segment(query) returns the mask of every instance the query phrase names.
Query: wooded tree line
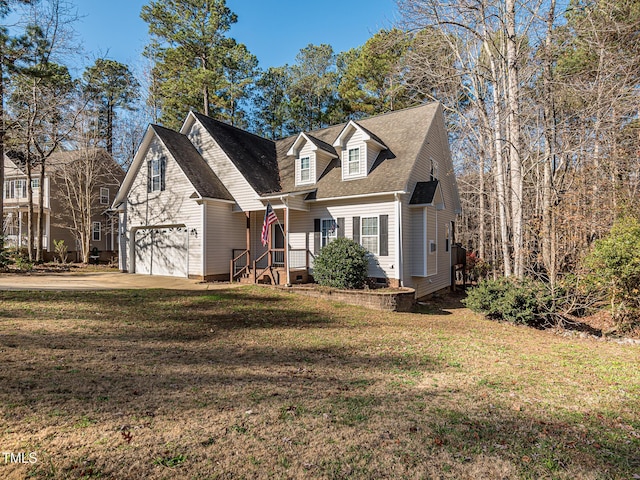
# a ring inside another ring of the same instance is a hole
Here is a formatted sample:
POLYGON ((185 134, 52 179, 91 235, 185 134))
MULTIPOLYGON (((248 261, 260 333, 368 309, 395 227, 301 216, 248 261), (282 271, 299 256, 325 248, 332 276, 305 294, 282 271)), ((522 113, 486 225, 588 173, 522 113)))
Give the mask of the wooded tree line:
MULTIPOLYGON (((143 77, 134 78, 129 67, 107 59, 97 60, 80 79, 72 79, 59 55, 54 54, 62 36, 46 37, 47 29, 26 27, 20 36, 3 34, 2 57, 8 109, 4 116, 11 141, 20 143, 37 164, 45 162, 47 152, 63 145, 90 143, 112 150, 124 165, 130 160, 149 120, 177 129, 191 108, 272 139, 300 132, 439 99, 445 107, 464 211, 456 237, 491 265, 495 274, 516 275, 537 274, 554 283, 560 273, 573 270, 594 240, 607 233, 617 215, 638 212, 640 179, 638 113, 640 2, 629 0, 575 0, 563 5, 554 0, 533 2, 513 0, 399 0, 399 24, 375 34, 363 46, 338 53, 328 44, 302 47, 294 63, 260 70, 255 56, 228 33, 238 19, 223 0, 150 0, 140 14, 149 27, 150 40, 144 53, 150 66, 143 77), (30 118, 29 104, 55 107, 57 114, 30 118), (138 118, 122 114, 133 107, 146 112, 138 118)), ((33 3, 33 10, 43 11, 43 5, 70 5, 61 0, 0 2, 4 10, 19 3, 33 3)))
POLYGON ((447 106, 464 203, 464 219, 459 238, 493 264, 498 274, 521 276, 534 273, 554 284, 560 273, 574 271, 592 243, 610 230, 615 218, 623 214, 638 214, 640 205, 640 141, 638 126, 640 55, 640 2, 627 0, 577 0, 561 6, 554 0, 535 2, 472 0, 461 3, 436 0, 403 0, 400 4, 406 29, 413 31, 431 30, 434 43, 441 44, 448 55, 413 61, 411 77, 431 78, 434 89, 432 95, 447 106))

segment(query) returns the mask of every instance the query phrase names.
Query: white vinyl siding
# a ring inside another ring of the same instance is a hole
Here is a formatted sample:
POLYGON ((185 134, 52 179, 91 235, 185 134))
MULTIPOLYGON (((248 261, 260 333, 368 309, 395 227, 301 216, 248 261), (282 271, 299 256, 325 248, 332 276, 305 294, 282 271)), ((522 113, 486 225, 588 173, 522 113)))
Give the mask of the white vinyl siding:
MULTIPOLYGON (((371 199, 363 199, 343 200, 332 202, 317 202, 310 204, 310 210, 306 212, 291 210, 290 215, 290 244, 292 249, 307 249, 314 253, 314 219, 333 219, 344 218, 344 231, 338 235, 353 239, 353 217, 367 218, 388 215, 388 256, 373 256, 369 265, 369 277, 386 277, 392 279, 398 278, 398 269, 395 263, 396 234, 397 224, 395 217, 395 203, 392 197, 378 197, 371 199)), ((257 227, 260 228, 262 221, 262 216, 257 227)))
POLYGON ((453 175, 453 169, 448 147, 448 142, 441 111, 437 111, 426 138, 410 179, 407 191, 412 192, 417 181, 431 181, 433 160, 433 175, 438 177, 443 196, 445 209, 437 211, 434 207, 426 207, 427 214, 424 209, 409 206, 410 194, 403 196, 403 230, 405 237, 403 252, 405 264, 405 285, 416 289, 416 297, 419 298, 450 286, 451 280, 451 252, 445 251, 447 226, 456 218, 455 208, 458 204, 456 197, 457 193, 453 175), (430 241, 434 241, 436 252, 430 255, 430 241), (415 220, 417 216, 422 216, 424 223, 415 220))
POLYGON ((367 146, 364 140, 361 130, 354 129, 351 133, 351 135, 346 138, 342 148, 342 180, 348 180, 366 177, 367 173, 367 146))
MULTIPOLYGON (((313 184, 317 181, 318 171, 318 151, 314 150, 315 146, 310 142, 305 142, 297 153, 297 156, 295 160, 295 185, 308 185, 313 184)), ((321 162, 320 168, 323 168, 324 162, 321 162)))
POLYGON ((205 250, 206 258, 204 275, 216 275, 229 274, 231 256, 234 249, 242 250, 246 249, 246 216, 243 212, 232 213, 232 205, 228 203, 210 201, 206 203, 206 246, 205 250))
POLYGON ((259 196, 233 163, 207 131, 194 117, 190 118, 191 125, 187 124, 188 129, 187 136, 191 137, 195 136, 199 138, 202 151, 202 156, 227 189, 242 210, 247 211, 264 209, 264 206, 258 198, 259 196))
POLYGON ((297 157, 295 159, 295 185, 306 185, 313 184, 317 181, 316 160, 316 153, 312 149, 313 145, 308 142, 306 142, 300 150, 297 157))
MULTIPOLYGON (((128 196, 127 209, 127 220, 129 228, 152 227, 167 225, 185 225, 188 234, 186 240, 188 251, 188 275, 203 275, 202 246, 203 233, 202 228, 202 208, 191 196, 194 192, 194 188, 173 158, 158 139, 154 138, 151 142, 145 159, 142 163, 134 180, 128 196), (148 192, 147 177, 147 161, 157 157, 166 156, 166 186, 164 191, 148 192)), ((131 253, 128 247, 127 252, 127 265, 130 272, 135 272, 135 266, 131 262, 131 253)))

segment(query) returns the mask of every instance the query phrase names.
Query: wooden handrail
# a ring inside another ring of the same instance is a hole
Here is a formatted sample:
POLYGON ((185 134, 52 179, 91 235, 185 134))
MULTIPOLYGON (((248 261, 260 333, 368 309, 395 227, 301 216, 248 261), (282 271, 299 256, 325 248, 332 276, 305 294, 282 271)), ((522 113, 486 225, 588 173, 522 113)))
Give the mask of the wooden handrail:
POLYGON ((285 252, 285 248, 273 248, 266 251, 259 257, 253 262, 253 283, 256 283, 258 278, 266 271, 272 268, 273 264, 273 258, 272 254, 275 252, 285 252), (268 255, 268 262, 267 266, 263 268, 258 272, 258 263, 264 258, 268 255))
POLYGON ((250 250, 244 250, 243 252, 234 258, 230 262, 230 281, 233 282, 243 274, 248 271, 250 264, 250 250), (245 264, 241 269, 236 272, 236 268, 237 268, 236 264, 242 257, 246 256, 247 260, 245 264))
POLYGON ((241 254, 235 257, 232 261, 233 263, 237 262, 240 258, 249 253, 249 250, 244 250, 241 254))

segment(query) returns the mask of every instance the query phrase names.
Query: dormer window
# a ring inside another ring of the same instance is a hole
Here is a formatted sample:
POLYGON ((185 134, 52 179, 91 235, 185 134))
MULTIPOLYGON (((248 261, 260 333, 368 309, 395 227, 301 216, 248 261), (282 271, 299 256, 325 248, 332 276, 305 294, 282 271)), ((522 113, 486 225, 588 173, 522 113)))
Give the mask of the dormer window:
POLYGON ((311 181, 311 167, 310 156, 300 158, 300 181, 305 183, 311 181))
POLYGON ((333 147, 327 143, 306 133, 300 133, 288 151, 287 156, 295 157, 295 185, 311 185, 318 181, 319 176, 323 173, 333 159, 338 157, 333 147))
POLYGON ((332 146, 339 149, 341 153, 342 165, 342 179, 346 180, 359 179, 367 176, 371 169, 380 152, 387 148, 382 141, 371 132, 351 120, 344 128, 333 143, 332 146))
POLYGON ((360 148, 358 147, 356 148, 352 148, 348 150, 348 170, 349 176, 355 176, 360 174, 360 167, 361 169, 360 160, 360 148))

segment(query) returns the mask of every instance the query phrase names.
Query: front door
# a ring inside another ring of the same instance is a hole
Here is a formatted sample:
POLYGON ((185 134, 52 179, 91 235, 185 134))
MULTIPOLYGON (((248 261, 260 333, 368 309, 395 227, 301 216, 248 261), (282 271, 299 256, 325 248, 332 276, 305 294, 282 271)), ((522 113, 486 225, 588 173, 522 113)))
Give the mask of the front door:
POLYGON ((273 241, 272 248, 275 249, 280 249, 283 251, 277 251, 273 252, 273 266, 284 266, 284 234, 280 225, 277 223, 272 225, 272 237, 273 241))

